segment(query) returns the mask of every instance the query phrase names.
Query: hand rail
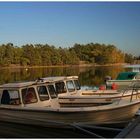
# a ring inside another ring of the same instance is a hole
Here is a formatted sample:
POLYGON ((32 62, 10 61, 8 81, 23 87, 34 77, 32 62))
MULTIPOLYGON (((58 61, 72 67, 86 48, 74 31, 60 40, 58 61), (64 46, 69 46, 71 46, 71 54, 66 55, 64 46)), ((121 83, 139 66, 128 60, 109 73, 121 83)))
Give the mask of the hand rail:
POLYGON ((136 94, 135 93, 136 97, 137 100, 138 95, 138 90, 140 90, 140 86, 137 87, 137 82, 139 82, 140 84, 140 80, 137 80, 134 82, 126 88, 127 89, 122 90, 122 97, 121 95, 119 102, 118 100, 118 104, 119 104, 121 100, 125 93, 126 93, 131 90, 132 90, 132 92, 130 98, 130 102, 132 102, 134 94, 135 92, 136 94))

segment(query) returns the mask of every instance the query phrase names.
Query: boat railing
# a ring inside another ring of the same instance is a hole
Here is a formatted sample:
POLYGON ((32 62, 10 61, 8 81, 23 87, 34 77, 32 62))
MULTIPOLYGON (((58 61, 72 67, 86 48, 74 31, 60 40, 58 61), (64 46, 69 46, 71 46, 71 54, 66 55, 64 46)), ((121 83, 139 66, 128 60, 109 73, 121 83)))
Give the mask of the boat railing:
POLYGON ((119 103, 120 101, 124 96, 126 93, 131 92, 130 101, 131 103, 133 99, 134 94, 136 96, 136 100, 138 98, 140 98, 139 96, 140 92, 139 93, 140 89, 140 80, 136 80, 135 82, 131 82, 133 83, 127 87, 127 88, 122 90, 121 93, 122 91, 122 96, 120 98, 119 103))

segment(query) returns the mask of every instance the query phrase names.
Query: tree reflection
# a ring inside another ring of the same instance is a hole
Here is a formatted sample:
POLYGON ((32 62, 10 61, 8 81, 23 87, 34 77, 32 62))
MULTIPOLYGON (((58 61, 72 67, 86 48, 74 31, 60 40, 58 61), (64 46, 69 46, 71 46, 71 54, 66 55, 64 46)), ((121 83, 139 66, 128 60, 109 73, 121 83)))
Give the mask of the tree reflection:
POLYGON ((118 73, 124 71, 128 71, 128 69, 124 69, 124 68, 119 66, 105 67, 100 67, 102 66, 96 67, 80 67, 73 66, 69 67, 56 67, 48 68, 42 67, 44 68, 27 68, 29 69, 23 68, 16 68, 18 69, 10 68, 0 69, 0 84, 12 82, 24 81, 35 80, 40 77, 60 76, 65 76, 78 75, 79 77, 80 82, 82 86, 87 86, 89 87, 98 86, 104 83, 104 77, 108 75, 112 77, 113 79, 117 77, 118 73))

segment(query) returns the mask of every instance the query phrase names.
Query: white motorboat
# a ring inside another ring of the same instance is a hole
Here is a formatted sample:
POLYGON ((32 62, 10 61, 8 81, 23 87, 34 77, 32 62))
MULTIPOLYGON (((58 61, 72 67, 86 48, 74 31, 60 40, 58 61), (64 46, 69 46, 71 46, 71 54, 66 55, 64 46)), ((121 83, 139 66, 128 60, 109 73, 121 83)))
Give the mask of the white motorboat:
POLYGON ((113 86, 114 85, 118 86, 117 87, 117 89, 123 89, 130 85, 131 85, 131 83, 136 81, 140 79, 140 72, 123 72, 119 73, 116 79, 114 79, 106 80, 106 84, 108 89, 111 89, 113 86))
POLYGON ((130 97, 133 91, 133 96, 135 95, 136 97, 137 92, 132 89, 124 90, 126 91, 108 90, 81 90, 81 88, 78 80, 78 76, 69 76, 67 77, 55 77, 41 78, 41 80, 47 83, 50 82, 54 85, 57 95, 58 93, 59 102, 61 106, 68 106, 66 107, 75 106, 89 106, 103 105, 111 103, 115 101, 120 100, 120 98, 126 99, 130 99, 130 97))
POLYGON ((55 93, 54 85, 48 82, 49 83, 43 82, 23 82, 21 83, 13 83, 5 84, 0 86, 0 115, 1 113, 0 121, 16 123, 25 124, 29 124, 40 125, 48 127, 58 127, 58 128, 66 126, 66 124, 71 124, 75 123, 80 124, 99 124, 116 122, 125 121, 131 119, 135 114, 139 108, 140 104, 140 100, 135 98, 133 98, 133 92, 129 101, 127 100, 122 100, 118 101, 105 105, 101 105, 89 107, 61 107, 58 101, 57 95, 55 93))

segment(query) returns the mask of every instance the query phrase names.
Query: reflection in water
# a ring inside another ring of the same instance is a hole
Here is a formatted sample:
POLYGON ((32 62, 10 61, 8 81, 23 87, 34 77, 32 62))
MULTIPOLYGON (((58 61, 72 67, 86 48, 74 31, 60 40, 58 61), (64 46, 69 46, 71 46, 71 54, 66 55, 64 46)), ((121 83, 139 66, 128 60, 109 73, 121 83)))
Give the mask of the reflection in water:
POLYGON ((119 72, 124 71, 125 71, 123 67, 91 67, 90 69, 85 71, 85 72, 80 73, 79 76, 81 84, 82 85, 84 85, 85 87, 85 85, 89 87, 98 86, 102 84, 104 84, 104 78, 108 75, 112 77, 112 79, 116 78, 119 72))
POLYGON ((91 87, 100 85, 104 83, 104 80, 105 76, 110 75, 113 79, 117 76, 119 72, 125 71, 129 71, 132 69, 127 69, 123 67, 118 66, 106 67, 76 67, 73 66, 69 67, 62 67, 44 68, 31 68, 27 69, 23 68, 16 68, 18 69, 12 68, 4 69, 0 69, 0 84, 12 82, 23 81, 35 80, 39 77, 58 76, 65 76, 78 75, 79 77, 80 82, 82 86, 86 86, 91 87))

